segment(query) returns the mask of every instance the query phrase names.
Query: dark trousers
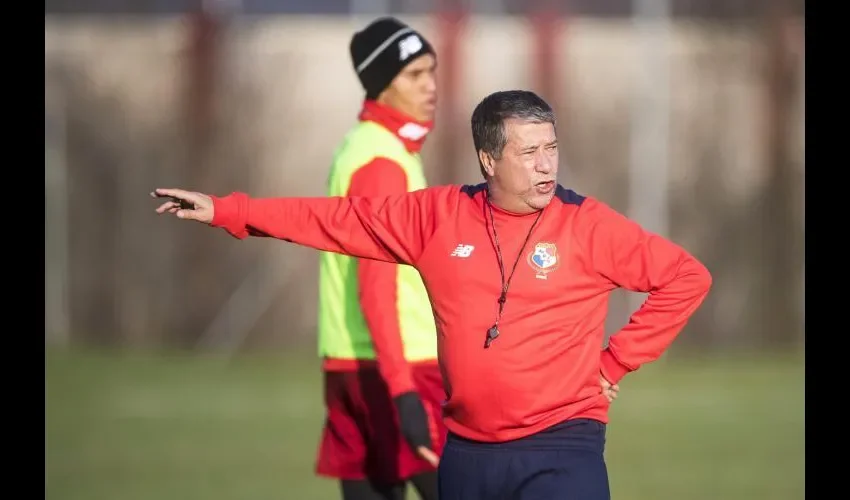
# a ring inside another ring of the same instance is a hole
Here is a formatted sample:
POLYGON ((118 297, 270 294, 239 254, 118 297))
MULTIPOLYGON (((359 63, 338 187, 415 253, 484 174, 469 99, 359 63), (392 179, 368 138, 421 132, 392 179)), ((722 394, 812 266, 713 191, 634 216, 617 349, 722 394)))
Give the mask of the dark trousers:
POLYGON ((438 475, 440 500, 610 500, 610 494, 607 469, 604 459, 605 434, 606 426, 598 421, 587 419, 577 419, 562 423, 528 437, 505 443, 485 443, 467 440, 450 433, 441 458, 438 475))

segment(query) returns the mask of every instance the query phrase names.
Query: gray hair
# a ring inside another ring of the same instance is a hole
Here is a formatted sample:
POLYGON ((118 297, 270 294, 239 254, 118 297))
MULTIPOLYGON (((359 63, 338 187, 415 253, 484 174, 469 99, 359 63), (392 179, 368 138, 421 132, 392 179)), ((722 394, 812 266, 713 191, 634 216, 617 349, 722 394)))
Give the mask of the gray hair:
MULTIPOLYGON (((507 142, 507 137, 504 122, 512 118, 535 123, 551 123, 554 127, 556 123, 554 111, 546 101, 531 91, 517 90, 494 92, 481 100, 472 113, 471 122, 473 141, 476 153, 483 151, 495 159, 500 159, 504 148, 507 142)), ((480 164, 482 175, 487 176, 482 163, 480 164)))

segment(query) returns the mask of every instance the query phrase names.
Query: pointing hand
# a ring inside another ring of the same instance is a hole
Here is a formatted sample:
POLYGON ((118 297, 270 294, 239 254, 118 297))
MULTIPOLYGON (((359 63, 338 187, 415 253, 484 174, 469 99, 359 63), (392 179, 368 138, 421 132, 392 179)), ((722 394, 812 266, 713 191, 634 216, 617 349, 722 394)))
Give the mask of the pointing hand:
POLYGON ((207 224, 212 222, 214 214, 213 202, 211 197, 205 194, 177 189, 158 188, 149 194, 154 198, 171 198, 156 209, 157 214, 167 213, 176 215, 179 219, 192 220, 207 224))

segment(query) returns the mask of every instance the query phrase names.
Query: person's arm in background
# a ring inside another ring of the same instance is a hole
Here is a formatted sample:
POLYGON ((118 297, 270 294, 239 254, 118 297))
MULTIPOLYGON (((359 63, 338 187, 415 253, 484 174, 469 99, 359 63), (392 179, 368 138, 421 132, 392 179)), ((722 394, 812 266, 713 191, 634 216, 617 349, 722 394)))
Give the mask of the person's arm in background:
POLYGON ((642 305, 630 318, 628 324, 610 337, 608 347, 602 351, 601 365, 603 376, 612 384, 618 383, 627 373, 637 370, 640 366, 658 359, 674 340, 703 301, 711 286, 711 276, 705 266, 682 248, 669 240, 645 230, 641 226, 598 201, 588 198, 581 206, 576 224, 577 239, 584 244, 594 270, 612 285, 638 292, 648 292, 648 297, 642 305))
MULTIPOLYGON (((398 413, 402 433, 413 450, 419 451, 420 446, 432 450, 432 445, 427 414, 414 384, 409 364, 405 358, 399 318, 397 291, 398 265, 373 260, 359 259, 358 264, 359 303, 375 348, 379 372, 386 383, 398 413)), ((368 164, 358 169, 351 179, 348 196, 374 197, 399 195, 408 192, 408 182, 406 174, 400 166, 390 159, 377 158, 368 164)), ((426 452, 422 457, 430 461, 426 452)))
MULTIPOLYGON (((415 389, 409 365, 405 359, 400 327, 397 298, 397 265, 374 260, 360 259, 357 265, 360 305, 376 351, 379 371, 389 388, 392 398, 415 389)), ((358 169, 352 177, 347 195, 352 196, 375 197, 403 194, 407 192, 407 178, 403 169, 392 160, 378 158, 358 169)))

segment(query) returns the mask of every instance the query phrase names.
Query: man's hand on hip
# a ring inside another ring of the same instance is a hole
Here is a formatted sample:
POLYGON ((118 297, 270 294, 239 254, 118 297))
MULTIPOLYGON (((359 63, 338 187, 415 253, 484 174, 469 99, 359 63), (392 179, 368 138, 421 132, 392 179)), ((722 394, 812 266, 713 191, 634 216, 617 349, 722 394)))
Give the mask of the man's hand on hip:
POLYGON ((177 189, 170 189, 158 188, 150 194, 152 198, 170 198, 170 200, 165 202, 156 209, 157 214, 162 214, 166 213, 176 215, 179 219, 192 220, 207 224, 212 223, 214 212, 214 208, 212 198, 205 194, 177 189))
POLYGON ((431 434, 427 415, 423 404, 418 394, 414 390, 397 395, 393 400, 399 417, 401 432, 408 444, 420 457, 428 462, 434 467, 438 466, 439 458, 432 448, 431 434))
POLYGON ((611 384, 604 376, 600 375, 600 380, 602 392, 605 395, 609 402, 613 402, 617 397, 619 390, 619 384, 611 384))

